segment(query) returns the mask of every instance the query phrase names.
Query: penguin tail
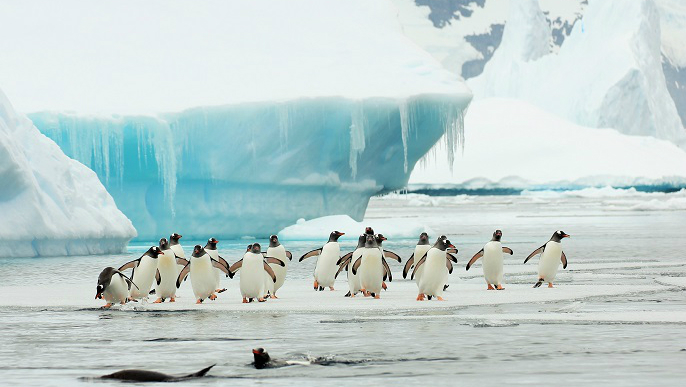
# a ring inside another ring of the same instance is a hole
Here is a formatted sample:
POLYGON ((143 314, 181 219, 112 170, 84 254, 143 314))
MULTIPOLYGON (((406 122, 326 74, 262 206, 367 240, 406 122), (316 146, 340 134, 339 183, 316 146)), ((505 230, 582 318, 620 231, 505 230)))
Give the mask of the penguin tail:
POLYGON ((190 374, 184 377, 185 378, 193 378, 202 377, 210 371, 216 364, 214 364, 201 370, 195 373, 190 374))
POLYGON ((449 284, 445 284, 443 288, 443 292, 444 291, 449 287, 449 284))
POLYGON ((537 283, 535 284, 534 284, 533 288, 537 288, 541 286, 544 281, 544 279, 539 279, 537 283))
POLYGON ((156 294, 156 290, 155 289, 151 289, 153 290, 150 290, 149 295, 151 295, 156 294))
POLYGON ((350 291, 346 293, 344 297, 350 297, 351 296, 351 292, 350 291))

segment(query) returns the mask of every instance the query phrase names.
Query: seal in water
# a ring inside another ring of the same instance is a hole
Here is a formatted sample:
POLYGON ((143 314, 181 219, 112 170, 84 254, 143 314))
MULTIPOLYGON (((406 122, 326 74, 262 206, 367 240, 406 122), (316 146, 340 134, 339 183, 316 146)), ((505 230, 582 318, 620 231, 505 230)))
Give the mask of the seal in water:
POLYGON ((189 379, 203 377, 212 368, 217 364, 214 364, 197 372, 183 376, 174 376, 154 371, 130 369, 132 370, 123 370, 110 374, 101 376, 101 379, 112 379, 128 381, 151 382, 169 382, 180 381, 189 379))

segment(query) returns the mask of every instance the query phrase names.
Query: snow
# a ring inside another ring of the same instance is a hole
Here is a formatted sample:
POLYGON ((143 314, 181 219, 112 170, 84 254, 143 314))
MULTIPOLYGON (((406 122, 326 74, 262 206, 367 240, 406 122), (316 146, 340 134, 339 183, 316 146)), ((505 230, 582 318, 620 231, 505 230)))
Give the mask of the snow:
POLYGON ((363 222, 357 222, 346 215, 333 215, 314 219, 307 221, 300 219, 295 224, 285 228, 278 233, 279 238, 285 241, 310 240, 318 240, 334 231, 340 231, 347 234, 339 239, 342 241, 346 240, 357 241, 359 234, 360 236, 368 225, 376 230, 382 230, 385 237, 394 239, 415 238, 423 232, 427 232, 431 235, 435 234, 428 226, 414 223, 405 222, 400 218, 371 219, 367 219, 363 222))
POLYGON ((0 257, 13 257, 98 254, 121 252, 125 250, 128 240, 135 236, 136 232, 131 223, 117 208, 112 198, 99 181, 95 173, 80 163, 67 157, 55 143, 40 133, 27 117, 16 113, 4 93, 0 90, 0 188, 0 211, 4 220, 0 223, 0 257))
POLYGON ((662 49, 663 54, 675 65, 682 68, 686 67, 686 48, 683 44, 683 39, 686 34, 686 4, 680 0, 657 0, 656 2, 660 16, 660 22, 662 49))
POLYGON ((513 8, 508 19, 501 45, 486 65, 481 75, 468 81, 477 98, 496 97, 520 98, 580 125, 602 128, 613 128, 627 134, 649 136, 672 141, 682 147, 686 147, 686 135, 680 121, 676 107, 667 89, 661 63, 660 18, 657 7, 652 0, 630 1, 611 0, 591 2, 586 9, 582 23, 577 23, 557 54, 548 54, 537 59, 548 39, 543 32, 534 35, 525 33, 523 25, 537 31, 545 29, 542 12, 533 0, 519 3, 531 5, 513 8), (521 26, 515 29, 507 26, 521 26))
POLYGON ((629 187, 635 185, 651 185, 684 186, 686 182, 686 153, 671 142, 648 137, 629 136, 612 129, 597 129, 574 124, 525 101, 495 98, 475 100, 471 105, 465 119, 466 136, 464 154, 457 157, 452 167, 454 172, 450 174, 450 166, 441 161, 444 157, 439 148, 435 161, 429 159, 416 168, 411 177, 410 184, 439 186, 444 185, 457 185, 469 188, 495 187, 532 188, 578 188, 600 186, 629 187))

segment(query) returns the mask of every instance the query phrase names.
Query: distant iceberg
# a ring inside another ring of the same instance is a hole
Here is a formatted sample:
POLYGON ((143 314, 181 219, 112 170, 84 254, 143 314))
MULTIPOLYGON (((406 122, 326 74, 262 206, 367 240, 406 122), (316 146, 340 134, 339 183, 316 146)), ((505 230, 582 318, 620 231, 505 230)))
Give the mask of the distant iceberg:
POLYGON ((40 133, 26 116, 17 114, 4 94, 0 89, 0 182, 0 211, 2 218, 0 225, 0 257, 20 257, 99 254, 125 252, 128 241, 137 234, 130 221, 117 208, 114 202, 94 173, 82 164, 67 157, 55 143, 40 133))

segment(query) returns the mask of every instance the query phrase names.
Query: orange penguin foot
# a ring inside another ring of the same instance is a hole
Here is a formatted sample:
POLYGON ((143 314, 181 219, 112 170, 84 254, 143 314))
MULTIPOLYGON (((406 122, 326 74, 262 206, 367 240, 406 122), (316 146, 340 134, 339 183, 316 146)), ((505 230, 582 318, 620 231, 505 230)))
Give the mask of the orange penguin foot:
POLYGON ((501 285, 498 285, 497 288, 497 290, 502 290, 506 289, 501 285))
POLYGON ((200 304, 204 301, 202 299, 198 299, 196 302, 196 304, 200 304))
POLYGON ((383 290, 387 290, 387 286, 385 282, 382 282, 382 288, 383 290))
POLYGON ((441 297, 441 296, 437 296, 437 300, 440 301, 444 301, 446 300, 441 297))
POLYGON ((319 284, 317 280, 314 280, 314 284, 313 285, 315 290, 317 290, 319 288, 319 284))
POLYGON ((108 303, 100 308, 105 309, 106 309, 110 308, 113 304, 112 303, 108 303))
POLYGON ((489 282, 487 290, 495 290, 495 289, 489 282))
POLYGON ((331 286, 329 287, 330 291, 334 291, 335 290, 333 286, 331 286))
POLYGON ((160 298, 159 298, 152 303, 162 303, 162 299, 160 298))
POLYGON ((258 298, 258 302, 264 302, 267 301, 263 298, 258 298))
POLYGON ((270 298, 277 299, 279 298, 277 297, 276 294, 270 296, 272 297, 270 298))
POLYGON ((175 298, 173 297, 171 297, 169 302, 175 302, 175 298))
POLYGON ((420 301, 424 301, 425 297, 425 295, 420 293, 417 297, 417 299, 415 300, 420 301))
POLYGON ((211 294, 209 297, 210 300, 216 300, 217 298, 218 297, 214 294, 211 294))
POLYGON ((248 301, 246 297, 243 297, 242 302, 243 303, 248 303, 248 301))
POLYGON ((553 286, 554 288, 553 283, 549 283, 548 286, 548 288, 553 288, 553 286))
POLYGON ((380 295, 379 294, 375 294, 374 297, 374 299, 380 299, 380 295))
POLYGON ((216 289, 215 292, 217 293, 221 293, 227 290, 226 288, 221 288, 223 289, 216 289))

